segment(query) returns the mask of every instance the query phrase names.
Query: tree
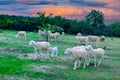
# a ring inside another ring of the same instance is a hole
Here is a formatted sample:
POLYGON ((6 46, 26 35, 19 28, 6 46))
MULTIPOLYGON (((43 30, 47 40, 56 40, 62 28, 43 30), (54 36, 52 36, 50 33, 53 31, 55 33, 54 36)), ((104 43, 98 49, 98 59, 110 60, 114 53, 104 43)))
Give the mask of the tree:
POLYGON ((107 27, 104 23, 104 14, 98 10, 93 10, 86 16, 85 17, 86 22, 87 21, 93 26, 94 30, 94 34, 97 35, 103 35, 108 33, 104 32, 107 30, 107 27))

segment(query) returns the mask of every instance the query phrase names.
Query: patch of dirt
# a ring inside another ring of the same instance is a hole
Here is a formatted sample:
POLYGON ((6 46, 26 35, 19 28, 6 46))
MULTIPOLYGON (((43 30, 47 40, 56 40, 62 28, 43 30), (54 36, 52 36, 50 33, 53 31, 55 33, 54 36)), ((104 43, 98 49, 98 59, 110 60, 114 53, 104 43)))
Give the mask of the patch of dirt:
POLYGON ((8 48, 4 47, 2 50, 2 51, 9 52, 15 52, 22 53, 22 50, 15 48, 8 48))
POLYGON ((31 70, 37 72, 41 72, 45 74, 52 73, 48 71, 48 70, 52 68, 52 66, 46 65, 31 65, 33 66, 30 65, 28 70, 31 70))
POLYGON ((3 38, 2 36, 0 39, 1 42, 1 40, 5 40, 4 36, 3 38))
POLYGON ((70 56, 60 56, 57 58, 63 61, 73 61, 73 58, 70 56))
POLYGON ((41 72, 45 74, 52 73, 50 74, 55 74, 49 70, 52 69, 56 69, 57 68, 62 69, 66 69, 67 67, 68 66, 58 65, 37 65, 33 64, 35 65, 30 65, 28 69, 29 70, 31 70, 37 72, 41 72))
POLYGON ((29 53, 31 54, 19 54, 18 57, 20 59, 35 59, 33 60, 37 59, 35 60, 39 59, 44 60, 49 59, 49 55, 45 54, 37 54, 37 55, 33 53, 29 53))
POLYGON ((95 68, 94 66, 94 68, 101 71, 110 70, 108 71, 120 72, 120 68, 110 68, 106 67, 100 66, 95 68))
POLYGON ((19 54, 18 57, 20 59, 35 59, 37 56, 35 54, 31 53, 29 54, 19 54))

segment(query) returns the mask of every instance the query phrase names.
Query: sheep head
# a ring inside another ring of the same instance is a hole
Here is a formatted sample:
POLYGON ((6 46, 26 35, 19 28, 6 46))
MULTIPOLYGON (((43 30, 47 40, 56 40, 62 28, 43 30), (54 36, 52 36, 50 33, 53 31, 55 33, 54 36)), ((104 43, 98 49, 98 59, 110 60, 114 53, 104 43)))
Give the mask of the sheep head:
POLYGON ((33 40, 32 39, 29 43, 30 46, 34 46, 36 42, 33 40))
POLYGON ((70 49, 72 48, 67 48, 64 52, 64 54, 70 54, 70 49))
POLYGON ((88 45, 86 49, 86 50, 90 51, 94 49, 93 48, 91 45, 88 45))

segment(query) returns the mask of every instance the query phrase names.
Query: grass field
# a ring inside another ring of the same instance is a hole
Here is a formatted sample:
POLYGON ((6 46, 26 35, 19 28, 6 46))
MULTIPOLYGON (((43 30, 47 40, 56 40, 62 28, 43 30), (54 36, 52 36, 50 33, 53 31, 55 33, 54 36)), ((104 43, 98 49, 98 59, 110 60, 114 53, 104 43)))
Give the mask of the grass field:
MULTIPOLYGON (((86 67, 86 69, 82 69, 83 64, 81 67, 75 70, 73 70, 73 60, 72 60, 70 55, 64 55, 64 50, 69 47, 72 47, 77 45, 76 41, 73 35, 68 35, 60 36, 60 41, 58 42, 51 42, 51 46, 58 46, 59 51, 58 56, 59 57, 45 60, 36 59, 38 60, 29 59, 25 58, 19 58, 19 55, 25 55, 33 53, 33 48, 27 45, 30 40, 40 41, 36 33, 27 32, 27 39, 25 42, 22 38, 21 40, 17 39, 14 37, 17 32, 18 31, 2 30, 2 33, 0 33, 0 80, 120 80, 120 38, 114 38, 113 42, 108 36, 106 39, 106 44, 107 48, 105 50, 105 56, 108 58, 105 58, 100 66, 95 68, 93 64, 93 62, 91 62, 89 66, 86 67)), ((105 43, 102 43, 102 41, 99 45, 100 47, 104 47, 105 43)), ((94 43, 91 44, 95 45, 94 43)))

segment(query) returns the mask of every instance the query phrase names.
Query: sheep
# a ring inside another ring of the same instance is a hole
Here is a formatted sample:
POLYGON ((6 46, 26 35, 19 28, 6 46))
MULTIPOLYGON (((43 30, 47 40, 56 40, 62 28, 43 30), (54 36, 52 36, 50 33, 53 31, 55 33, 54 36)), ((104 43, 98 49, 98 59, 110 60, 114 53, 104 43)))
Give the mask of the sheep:
POLYGON ((100 41, 105 41, 105 36, 101 35, 103 36, 100 36, 100 41))
POLYGON ((32 40, 29 42, 29 45, 34 47, 35 54, 37 54, 38 49, 39 50, 41 54, 41 51, 45 50, 46 52, 46 54, 48 54, 50 46, 50 43, 48 42, 36 42, 32 40))
POLYGON ((99 44, 100 40, 98 36, 94 36, 90 35, 88 36, 87 37, 87 41, 88 43, 92 42, 96 42, 96 47, 98 47, 98 42, 99 44))
POLYGON ((56 56, 57 58, 58 52, 58 47, 50 47, 49 49, 52 53, 51 52, 51 57, 52 57, 56 56))
POLYGON ((89 53, 89 57, 93 57, 94 59, 94 65, 96 68, 96 59, 99 58, 100 58, 100 59, 97 66, 99 66, 100 65, 102 60, 104 57, 105 51, 101 48, 93 49, 91 45, 90 46, 89 44, 87 49, 89 53))
POLYGON ((46 31, 44 30, 45 31, 38 30, 38 36, 41 37, 39 36, 44 36, 45 38, 46 34, 46 31))
POLYGON ((56 39, 54 40, 58 41, 58 39, 60 35, 61 34, 57 32, 53 33, 50 31, 48 31, 49 40, 50 38, 52 42, 52 39, 56 39))
POLYGON ((81 33, 77 33, 77 36, 82 36, 82 34, 81 33))
POLYGON ((84 64, 83 69, 85 69, 86 64, 87 66, 88 58, 88 54, 86 50, 81 48, 82 49, 72 48, 67 48, 64 53, 65 54, 71 54, 74 60, 74 65, 73 70, 74 70, 80 66, 81 62, 81 60, 84 60, 84 64))
POLYGON ((65 32, 62 32, 62 35, 65 35, 65 32))
POLYGON ((24 37, 25 41, 26 39, 26 32, 24 31, 20 31, 14 36, 17 38, 24 37))
POLYGON ((87 46, 88 42, 86 38, 86 36, 75 36, 76 40, 77 38, 78 44, 79 46, 81 42, 85 42, 85 46, 86 44, 87 46))

